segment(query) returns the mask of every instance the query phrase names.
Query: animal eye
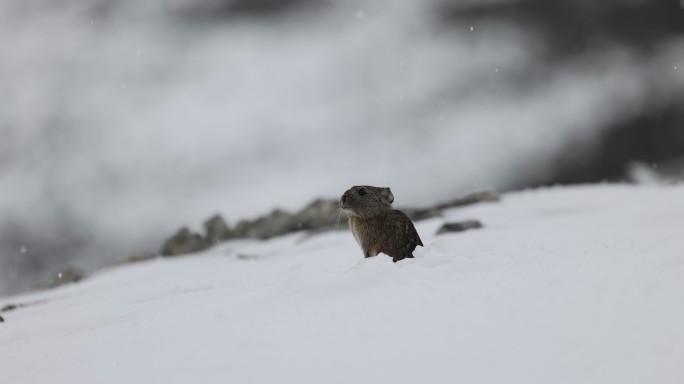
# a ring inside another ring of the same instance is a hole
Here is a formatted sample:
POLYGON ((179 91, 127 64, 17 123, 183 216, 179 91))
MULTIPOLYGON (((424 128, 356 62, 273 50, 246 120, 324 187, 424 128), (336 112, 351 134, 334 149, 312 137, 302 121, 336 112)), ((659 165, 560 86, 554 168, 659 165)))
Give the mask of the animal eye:
POLYGON ((365 188, 360 188, 358 191, 359 195, 363 196, 366 195, 367 191, 365 188))

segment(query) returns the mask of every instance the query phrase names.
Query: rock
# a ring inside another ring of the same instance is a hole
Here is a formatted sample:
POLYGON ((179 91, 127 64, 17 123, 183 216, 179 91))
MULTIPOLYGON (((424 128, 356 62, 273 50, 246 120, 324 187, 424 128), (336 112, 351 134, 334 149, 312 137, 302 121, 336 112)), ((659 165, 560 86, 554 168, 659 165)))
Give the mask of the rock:
POLYGON ((242 18, 272 18, 303 10, 313 10, 326 3, 324 2, 312 0, 192 0, 194 1, 179 2, 174 10, 192 22, 203 21, 209 18, 209 21, 235 17, 242 18))
POLYGON ((403 208, 401 209, 412 221, 418 221, 441 216, 443 211, 447 209, 485 202, 496 202, 500 200, 498 193, 489 191, 483 191, 466 195, 444 203, 438 204, 433 207, 421 209, 415 208, 403 208))
POLYGON ((293 231, 296 227, 296 223, 294 223, 293 217, 294 216, 282 210, 276 209, 267 216, 259 218, 254 222, 249 232, 249 237, 261 239, 269 239, 269 238, 285 234, 293 231))
POLYGON ((434 208, 421 209, 411 208, 403 208, 399 210, 404 212, 412 221, 418 221, 427 219, 441 216, 443 210, 434 208))
POLYGON ((0 312, 7 312, 22 308, 39 304, 43 303, 44 301, 40 300, 42 301, 37 301, 25 303, 19 303, 15 304, 11 303, 6 305, 0 309, 0 312))
POLYGON ((248 221, 244 220, 239 222, 233 232, 233 237, 238 238, 250 238, 265 239, 295 231, 297 226, 294 220, 294 216, 282 210, 276 209, 267 216, 263 216, 258 218, 253 221, 248 221))
POLYGON ((153 252, 145 252, 141 253, 133 254, 126 258, 123 263, 135 263, 144 261, 151 260, 158 257, 158 254, 157 254, 153 252))
POLYGON ((308 205, 295 215, 293 219, 294 230, 320 230, 332 228, 333 224, 338 222, 336 215, 340 215, 340 220, 344 217, 344 223, 346 224, 347 217, 339 211, 339 204, 337 200, 317 199, 308 205))
POLYGON ((243 254, 241 253, 237 255, 237 258, 240 260, 257 260, 258 258, 258 256, 254 254, 243 254))
POLYGON ((44 285, 48 288, 53 288, 67 284, 77 282, 83 279, 85 275, 83 271, 77 268, 69 268, 53 275, 50 281, 44 285))
MULTIPOLYGON (((236 225, 231 234, 230 238, 249 238, 266 239, 285 234, 301 230, 310 230, 317 231, 331 228, 333 223, 337 223, 338 204, 336 200, 318 199, 313 202, 294 215, 282 210, 276 209, 272 211, 269 215, 260 217, 252 221, 242 220, 236 225)), ((339 219, 346 223, 347 217, 342 214, 339 219)))
POLYGON ((204 222, 204 226, 206 233, 206 237, 212 245, 226 240, 232 237, 231 231, 221 215, 217 214, 204 222))
POLYGON ((163 256, 176 256, 200 251, 210 247, 210 242, 203 238, 198 234, 192 232, 186 227, 184 227, 173 236, 166 241, 160 252, 163 256))
POLYGON ((491 191, 482 191, 473 193, 463 196, 442 204, 438 204, 435 208, 441 210, 463 206, 468 205, 485 202, 496 202, 500 201, 500 196, 498 193, 491 191))
POLYGON ((6 305, 0 309, 0 312, 6 312, 14 310, 19 308, 23 305, 12 304, 8 304, 6 305))
POLYGON ((244 238, 248 237, 248 233, 250 229, 252 223, 246 220, 240 220, 235 227, 232 232, 232 236, 235 238, 244 238))
MULTIPOLYGON (((269 215, 259 217, 253 220, 240 220, 232 231, 220 215, 215 215, 205 222, 206 237, 190 232, 188 228, 183 228, 175 235, 166 241, 160 253, 165 256, 172 256, 196 252, 207 248, 225 240, 241 238, 266 239, 302 230, 310 231, 314 233, 332 229, 346 228, 348 218, 340 211, 338 201, 333 199, 317 199, 295 214, 278 209, 273 210, 269 215)), ((401 208, 411 219, 416 221, 441 216, 443 210, 475 203, 499 201, 499 194, 486 191, 467 195, 448 202, 424 209, 406 208, 401 208)), ((465 227, 459 230, 471 229, 477 227, 465 227)), ((138 261, 134 258, 131 262, 138 261)))
POLYGON ((443 224, 441 228, 437 231, 437 235, 441 234, 446 233, 460 232, 472 229, 482 228, 483 226, 479 221, 475 220, 466 220, 466 221, 447 223, 443 224))

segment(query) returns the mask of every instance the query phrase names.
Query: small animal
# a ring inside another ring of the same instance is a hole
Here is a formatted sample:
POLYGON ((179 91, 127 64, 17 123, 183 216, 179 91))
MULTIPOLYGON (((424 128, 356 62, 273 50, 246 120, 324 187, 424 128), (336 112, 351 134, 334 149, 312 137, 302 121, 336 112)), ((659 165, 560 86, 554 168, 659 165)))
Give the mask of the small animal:
POLYGON ((394 196, 389 188, 369 186, 353 186, 342 195, 339 203, 342 210, 348 215, 350 228, 356 240, 362 248, 365 257, 371 257, 383 253, 392 257, 394 262, 408 258, 413 258, 412 253, 418 245, 424 246, 413 224, 406 214, 392 207, 394 196))

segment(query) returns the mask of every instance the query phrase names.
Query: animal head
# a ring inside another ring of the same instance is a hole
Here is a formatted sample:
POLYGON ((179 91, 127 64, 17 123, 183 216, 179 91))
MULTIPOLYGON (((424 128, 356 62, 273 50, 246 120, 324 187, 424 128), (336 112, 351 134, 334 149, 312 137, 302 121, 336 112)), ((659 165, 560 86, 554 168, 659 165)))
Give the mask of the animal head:
POLYGON ((386 187, 365 186, 354 186, 347 190, 340 198, 340 206, 348 216, 357 216, 363 218, 369 218, 388 211, 392 210, 391 205, 394 200, 394 197, 390 189, 386 187))

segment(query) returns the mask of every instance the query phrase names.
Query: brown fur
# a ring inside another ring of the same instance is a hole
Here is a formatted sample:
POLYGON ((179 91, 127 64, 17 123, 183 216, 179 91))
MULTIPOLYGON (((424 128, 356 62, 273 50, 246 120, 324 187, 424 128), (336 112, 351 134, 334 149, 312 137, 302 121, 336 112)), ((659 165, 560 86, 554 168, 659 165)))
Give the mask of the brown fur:
POLYGON ((370 186, 354 186, 345 192, 340 199, 340 206, 349 217, 350 228, 366 257, 376 256, 380 253, 384 253, 392 257, 395 262, 407 258, 413 258, 412 253, 418 245, 424 246, 412 222, 403 212, 393 209, 391 205, 394 199, 390 189, 370 186))

